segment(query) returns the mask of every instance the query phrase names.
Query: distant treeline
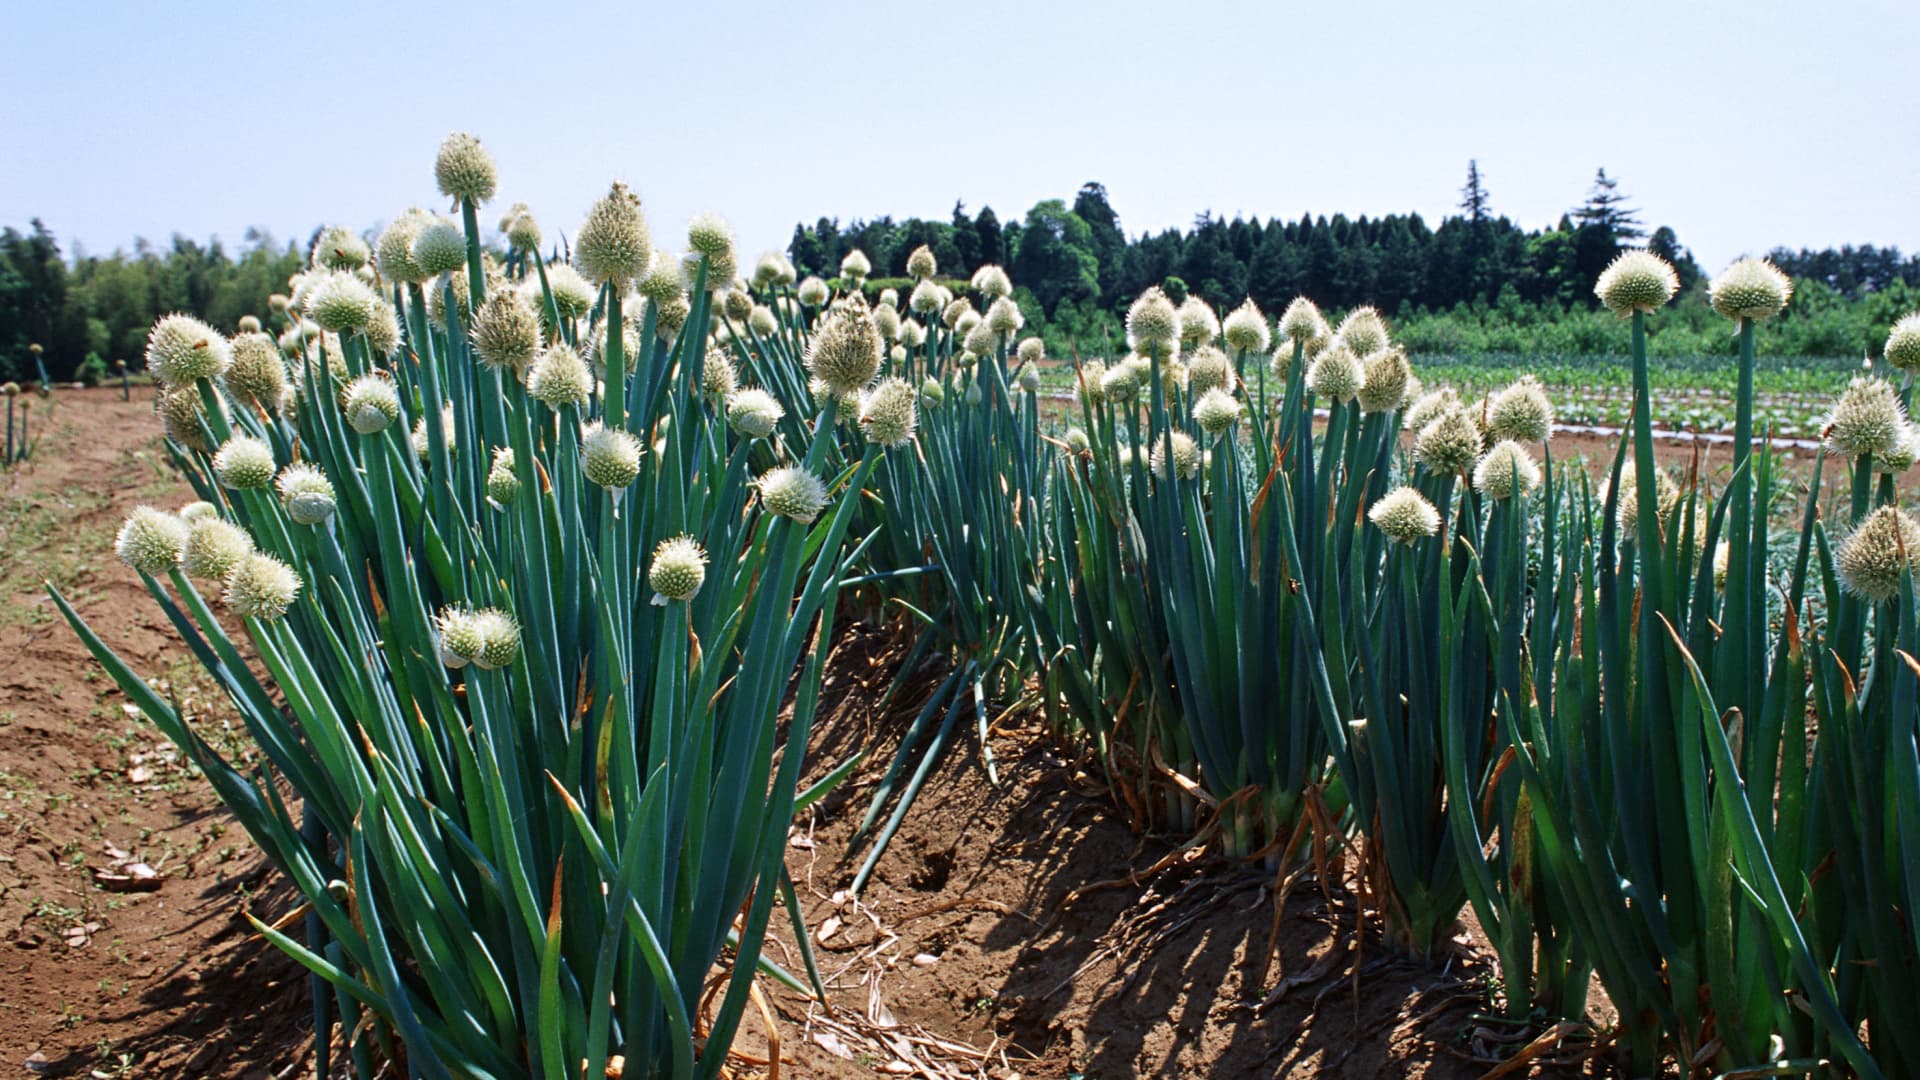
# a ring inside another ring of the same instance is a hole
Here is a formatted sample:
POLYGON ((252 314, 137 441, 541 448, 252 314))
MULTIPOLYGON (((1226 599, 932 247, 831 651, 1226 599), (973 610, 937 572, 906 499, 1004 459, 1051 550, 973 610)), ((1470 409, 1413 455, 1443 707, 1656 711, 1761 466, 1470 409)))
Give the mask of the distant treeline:
MULTIPOLYGON (((1735 341, 1704 303, 1704 274, 1670 227, 1647 228, 1603 169, 1586 199, 1550 228, 1530 230, 1494 212, 1476 166, 1470 166, 1458 211, 1433 228, 1419 214, 1260 220, 1200 214, 1191 228, 1128 237, 1101 183, 1084 184, 1072 201, 1042 200, 1019 220, 1002 223, 989 206, 972 215, 959 203, 947 221, 883 217, 842 226, 834 218, 796 227, 787 252, 802 273, 833 277, 845 252, 860 248, 874 264, 870 288, 901 283, 908 255, 923 243, 932 248, 944 277, 966 278, 982 263, 1007 267, 1030 325, 1056 356, 1104 354, 1122 347, 1125 306, 1149 285, 1163 285, 1178 299, 1195 292, 1224 312, 1251 295, 1271 316, 1302 294, 1334 313, 1369 303, 1385 312, 1399 339, 1417 352, 1553 354, 1624 353, 1626 330, 1592 300, 1592 282, 1619 250, 1644 244, 1675 262, 1685 293, 1673 311, 1653 321, 1653 348, 1662 355, 1732 354, 1735 341)), ((66 255, 46 225, 35 219, 28 231, 0 229, 0 378, 38 378, 31 344, 41 344, 47 376, 57 380, 104 377, 120 358, 139 369, 147 330, 159 314, 185 310, 229 331, 244 313, 266 318, 270 294, 282 291, 309 246, 249 229, 238 252, 176 236, 165 250, 138 241, 131 252, 66 255)), ((1867 245, 1768 253, 1796 281, 1797 293, 1785 316, 1761 338, 1763 350, 1781 356, 1877 356, 1891 320, 1920 306, 1920 257, 1867 245)))
MULTIPOLYGON (((1656 347, 1666 354, 1731 352, 1734 343, 1703 302, 1705 275, 1670 227, 1647 228, 1603 169, 1586 199, 1550 228, 1530 230, 1493 213, 1476 165, 1470 165, 1458 212, 1432 227, 1419 214, 1260 220, 1201 214, 1187 232, 1173 229, 1128 239, 1103 184, 1085 183, 1072 201, 1042 200, 1020 220, 1003 223, 989 206, 972 215, 959 203, 948 221, 878 218, 842 226, 834 218, 796 227, 787 252, 801 272, 833 277, 845 252, 858 248, 870 258, 876 278, 901 278, 908 255, 923 243, 933 250, 944 276, 964 278, 984 262, 1006 266, 1031 323, 1058 356, 1073 344, 1085 355, 1117 348, 1125 307, 1146 287, 1159 284, 1178 297, 1195 292, 1223 312, 1250 296, 1272 315, 1300 294, 1335 312, 1361 304, 1379 306, 1408 345, 1420 350, 1531 352, 1625 352, 1625 330, 1596 306, 1591 287, 1608 262, 1627 247, 1645 245, 1676 264, 1686 294, 1674 316, 1656 321, 1656 347)), ((1773 250, 1769 256, 1795 279, 1800 291, 1787 316, 1763 338, 1766 350, 1783 355, 1856 355, 1878 351, 1891 318, 1920 304, 1920 257, 1870 245, 1818 251, 1773 250)))
POLYGON ((142 368, 146 333, 160 315, 175 311, 196 314, 229 333, 243 314, 267 318, 269 295, 285 291, 288 277, 303 264, 303 247, 278 243, 263 231, 249 229, 241 252, 231 255, 217 239, 205 246, 178 235, 164 251, 139 241, 132 252, 117 251, 107 256, 80 254, 68 261, 47 226, 36 218, 27 233, 10 227, 0 232, 0 378, 39 379, 30 345, 41 344, 47 376, 59 382, 79 378, 95 381, 111 373, 115 360, 125 360, 135 370, 142 368))

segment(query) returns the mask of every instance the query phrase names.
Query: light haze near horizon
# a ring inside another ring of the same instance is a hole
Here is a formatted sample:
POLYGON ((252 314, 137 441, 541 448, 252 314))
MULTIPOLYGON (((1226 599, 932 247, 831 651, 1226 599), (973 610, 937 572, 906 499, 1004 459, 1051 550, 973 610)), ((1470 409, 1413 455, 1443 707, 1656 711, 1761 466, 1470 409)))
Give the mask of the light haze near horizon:
POLYGON ((479 0, 461 4, 9 4, 12 56, 0 69, 0 226, 45 219, 69 256, 185 236, 238 249, 249 226, 302 243, 323 223, 370 230, 410 206, 445 207, 432 182, 433 153, 449 130, 477 133, 500 166, 498 205, 527 201, 550 239, 568 235, 613 178, 640 192, 659 244, 683 248, 686 219, 709 209, 733 222, 745 257, 788 244, 795 222, 892 216, 947 220, 956 198, 1014 221, 1041 198, 1071 199, 1083 181, 1103 182, 1129 236, 1190 225, 1198 213, 1266 218, 1420 212, 1431 227, 1456 209, 1468 159, 1477 159, 1495 212, 1539 229, 1580 203, 1603 165, 1651 227, 1671 224, 1709 273, 1744 252, 1868 243, 1920 248, 1920 3, 1533 3, 973 3, 942 5, 795 3, 529 5, 479 0))

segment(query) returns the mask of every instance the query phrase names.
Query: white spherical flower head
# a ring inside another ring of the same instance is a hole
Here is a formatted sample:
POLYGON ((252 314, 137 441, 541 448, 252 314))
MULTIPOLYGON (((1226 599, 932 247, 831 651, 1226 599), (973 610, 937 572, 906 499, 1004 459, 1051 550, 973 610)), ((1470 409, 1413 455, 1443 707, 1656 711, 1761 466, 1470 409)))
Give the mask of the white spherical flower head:
POLYGON ((521 253, 532 253, 538 250, 542 241, 542 232, 536 219, 530 213, 523 210, 509 220, 504 230, 509 246, 513 251, 521 253))
POLYGON ((1279 329, 1282 336, 1295 343, 1304 343, 1327 336, 1328 328, 1323 315, 1312 301, 1304 297, 1295 297, 1284 311, 1279 323, 1279 329))
POLYGON ((377 295, 374 300, 372 317, 363 330, 365 340, 375 357, 383 359, 390 356, 398 347, 402 337, 397 312, 391 303, 377 295))
POLYGON ((325 274, 319 282, 307 291, 305 298, 305 313, 324 330, 343 334, 362 330, 373 320, 376 296, 371 287, 350 272, 334 271, 325 274))
POLYGON ((1281 386, 1287 385, 1293 369, 1293 344, 1283 340, 1271 355, 1269 365, 1269 372, 1272 379, 1281 386))
POLYGON ((1045 346, 1041 338, 1031 336, 1021 340, 1016 347, 1016 355, 1019 361, 1024 364, 1036 364, 1045 358, 1045 346))
POLYGON ((994 300, 988 309, 984 323, 996 334, 1004 338, 1017 333, 1025 324, 1024 317, 1013 300, 1008 297, 1001 297, 994 300))
POLYGON ((1484 495, 1495 500, 1503 500, 1528 494, 1540 481, 1540 469, 1528 451, 1518 442, 1505 440, 1496 444, 1476 466, 1473 476, 1474 487, 1484 495))
POLYGON ((989 264, 979 267, 970 279, 970 287, 976 292, 981 294, 989 302, 1010 296, 1012 291, 1011 280, 1001 267, 989 264))
POLYGON ((1920 312, 1913 312, 1893 323, 1884 350, 1885 359, 1891 366, 1904 371, 1920 371, 1920 312))
POLYGON ((1361 306, 1351 311, 1342 321, 1335 334, 1356 357, 1366 357, 1385 349, 1389 343, 1389 335, 1385 322, 1377 310, 1370 306, 1361 306))
POLYGON ((737 372, 726 348, 718 344, 709 346, 704 355, 701 376, 701 390, 704 395, 716 402, 723 402, 734 392, 738 384, 737 372))
POLYGON ((233 490, 246 490, 264 488, 272 482, 277 469, 272 448, 262 441, 249 435, 233 435, 213 456, 212 468, 224 487, 233 490))
POLYGON ((1103 384, 1107 369, 1103 362, 1095 360, 1082 363, 1074 374, 1073 385, 1076 401, 1085 401, 1095 403, 1105 400, 1103 384))
POLYGON ((435 618, 434 625, 440 659, 446 667, 457 670, 466 667, 480 652, 482 645, 480 629, 473 610, 462 607, 448 607, 442 609, 435 618))
POLYGON ((150 330, 146 353, 147 366, 156 378, 168 386, 186 386, 201 378, 215 378, 227 372, 232 360, 231 346, 226 338, 201 320, 182 314, 170 314, 159 319, 150 330))
POLYGON ((811 524, 828 503, 828 493, 824 484, 811 472, 801 467, 785 466, 775 468, 762 475, 755 483, 762 502, 771 513, 794 520, 801 524, 811 524))
POLYGON ((1907 421, 1893 385, 1885 379, 1871 376, 1855 377, 1837 401, 1825 425, 1827 446, 1833 452, 1854 458, 1884 454, 1894 449, 1905 429, 1907 421))
POLYGON ((662 541, 655 549, 649 570, 648 581, 654 592, 652 603, 659 606, 690 601, 697 595, 704 583, 708 559, 704 550, 692 537, 684 534, 662 541))
POLYGON ((470 335, 475 356, 486 366, 511 372, 517 377, 532 363, 543 345, 540 319, 515 290, 504 289, 489 293, 473 320, 470 335))
POLYGON ((1892 448, 1873 458, 1874 468, 1881 474, 1898 475, 1910 469, 1920 458, 1920 426, 1909 421, 1903 427, 1902 432, 1892 448))
POLYGON ((1406 404, 1414 379, 1410 364, 1403 349, 1396 346, 1390 346, 1369 356, 1362 364, 1363 378, 1357 397, 1363 413, 1383 413, 1397 410, 1406 404))
POLYGON ((1207 390, 1197 398, 1193 411, 1195 420, 1207 434, 1217 437, 1228 431, 1240 420, 1243 410, 1242 404, 1225 388, 1215 387, 1207 390))
POLYGON ((377 238, 375 245, 375 263, 382 276, 391 282, 410 283, 422 281, 431 276, 413 258, 413 247, 419 233, 431 219, 423 211, 411 210, 390 222, 377 238))
POLYGON ((609 490, 624 489, 637 479, 642 448, 638 439, 627 431, 606 427, 596 421, 583 426, 580 436, 582 472, 590 482, 609 490))
POLYGON ((955 331, 962 338, 965 351, 977 358, 994 356, 997 351, 1001 337, 985 320, 973 319, 965 331, 955 331))
POLYGON ((421 280, 463 269, 466 265, 467 248, 464 233, 458 224, 444 217, 435 216, 421 223, 413 236, 410 252, 412 262, 421 274, 421 280))
POLYGON ((1022 365, 1019 370, 1016 379, 1019 389, 1030 394, 1038 393, 1042 385, 1041 371, 1035 362, 1029 362, 1022 365))
POLYGON ((486 480, 487 498, 500 507, 511 505, 519 493, 521 485, 515 467, 515 458, 511 448, 501 447, 495 450, 486 480))
POLYGON ((587 402, 595 381, 585 361, 573 347, 562 342, 548 347, 534 362, 528 374, 528 393, 555 411, 565 406, 583 407, 587 402))
POLYGON ((179 519, 190 526, 195 522, 207 518, 218 518, 218 510, 212 503, 200 500, 195 500, 183 506, 178 512, 179 519))
POLYGON ((876 329, 885 341, 894 341, 899 338, 901 330, 901 319, 896 309, 890 306, 883 305, 873 309, 870 316, 876 329))
POLYGON ((574 252, 576 265, 587 280, 596 285, 612 283, 621 288, 647 270, 652 254, 651 240, 639 198, 625 184, 615 181, 608 194, 595 203, 576 235, 574 252))
MULTIPOLYGON (((1630 458, 1623 463, 1623 475, 1618 498, 1617 519, 1619 534, 1622 541, 1637 540, 1639 505, 1635 462, 1630 458)), ((1681 500, 1682 492, 1665 469, 1655 469, 1655 499, 1658 525, 1664 529, 1681 500)))
MULTIPOLYGON (((951 326, 955 337, 965 340, 976 329, 982 325, 983 319, 981 315, 969 307, 959 310, 951 326)), ((949 312, 954 311, 957 305, 950 305, 949 312)))
POLYGON ((208 517, 196 521, 190 526, 181 559, 182 568, 192 576, 205 579, 224 581, 239 562, 255 550, 251 536, 238 526, 216 517, 208 517))
POLYGON ((1414 459, 1432 471, 1444 474, 1466 474, 1480 458, 1483 446, 1483 437, 1476 423, 1466 410, 1455 406, 1444 409, 1418 433, 1414 449, 1414 459))
POLYGON ((497 172, 492 158, 475 136, 462 132, 455 132, 447 137, 440 146, 436 159, 435 170, 436 181, 440 191, 447 196, 478 205, 486 202, 494 196, 497 184, 497 172))
POLYGON ((1175 472, 1182 479, 1191 479, 1198 475, 1201 464, 1201 452, 1196 442, 1184 432, 1174 431, 1166 435, 1154 436, 1149 457, 1149 467, 1154 476, 1166 480, 1169 449, 1175 472))
POLYGON ((1120 362, 1102 373, 1099 383, 1101 396, 1107 400, 1120 403, 1132 402, 1139 392, 1141 378, 1137 366, 1120 362))
POLYGON ((1186 366, 1188 390, 1196 400, 1212 389, 1219 388, 1232 389, 1236 382, 1232 363, 1224 352, 1211 345, 1202 345, 1193 353, 1186 366))
POLYGON ((781 252, 769 251, 761 254, 756 263, 753 281, 756 288, 765 290, 779 285, 790 284, 795 280, 795 271, 790 261, 781 252))
POLYGON ((1417 397, 1404 413, 1404 429, 1417 434, 1449 408, 1460 408, 1460 402, 1456 391, 1451 386, 1443 386, 1417 397))
POLYGON ((1736 261, 1712 279, 1709 289, 1710 301, 1717 312, 1736 321, 1761 321, 1776 315, 1785 308, 1792 294, 1792 283, 1788 276, 1766 260, 1748 257, 1736 261))
POLYGON ((656 303, 665 304, 678 300, 685 296, 688 279, 684 273, 682 262, 671 253, 655 249, 648 269, 635 284, 635 291, 641 296, 656 303))
POLYGON ((1489 434, 1494 439, 1533 443, 1544 443, 1550 440, 1555 419, 1555 410, 1540 381, 1532 375, 1525 375, 1494 396, 1489 403, 1487 414, 1489 434))
POLYGON ((182 557, 188 536, 188 525, 179 517, 149 506, 139 506, 129 515, 116 537, 115 553, 126 565, 141 573, 157 575, 172 569, 182 557))
POLYGON ((856 249, 849 252, 842 260, 840 269, 842 276, 857 283, 863 281, 870 275, 872 267, 869 258, 861 251, 856 249))
MULTIPOLYGON (((690 301, 683 295, 663 303, 647 300, 643 301, 643 314, 650 313, 655 320, 656 336, 662 343, 671 344, 692 313, 690 301)), ((628 370, 632 371, 636 350, 630 349, 628 370)))
POLYGON ((555 263, 546 267, 546 279, 556 312, 562 320, 575 320, 586 317, 597 299, 597 290, 569 263, 555 263))
POLYGON ((321 470, 309 463, 295 463, 282 470, 276 481, 276 486, 291 519, 302 525, 318 525, 324 523, 336 510, 335 488, 321 470))
POLYGON ((272 555, 255 552, 240 559, 226 577, 224 599, 228 608, 237 616, 271 621, 283 617, 297 596, 302 586, 301 578, 291 567, 272 555))
POLYGON ((1063 440, 1069 452, 1076 455, 1090 453, 1090 441, 1088 436, 1082 428, 1075 426, 1067 429, 1063 436, 1063 440))
POLYGON ((762 389, 749 388, 735 391, 727 400, 727 423, 739 434, 750 439, 764 439, 770 436, 785 414, 785 410, 776 398, 762 389))
MULTIPOLYGON (((485 668, 489 665, 481 662, 484 656, 489 662, 500 661, 510 664, 518 643, 518 630, 511 617, 495 609, 472 609, 460 607, 450 607, 442 610, 435 620, 441 660, 448 668, 459 669, 471 664, 485 668)), ((491 664, 495 667, 504 666, 503 662, 491 664)))
POLYGON ((1223 322, 1223 337, 1228 347, 1240 355, 1265 354, 1272 346, 1271 334, 1266 318, 1256 303, 1249 299, 1230 313, 1223 322))
POLYGON ((809 308, 818 308, 825 304, 830 296, 829 288, 824 280, 816 276, 810 276, 800 282, 796 290, 796 295, 800 303, 809 308))
POLYGON ((1672 265, 1663 258, 1645 250, 1630 250, 1616 257, 1605 269, 1596 282, 1595 293, 1609 310, 1622 317, 1630 316, 1636 312, 1650 313, 1665 305, 1678 290, 1678 276, 1672 265))
POLYGON ((748 328, 753 334, 763 338, 770 338, 779 332, 778 317, 771 308, 761 305, 754 305, 746 320, 748 328))
POLYGON ((942 310, 946 304, 942 288, 929 279, 918 282, 908 296, 908 306, 910 310, 922 316, 930 316, 942 310))
POLYGON ((399 418, 399 401, 394 385, 389 379, 376 375, 367 375, 354 379, 345 389, 342 396, 343 410, 350 424, 358 434, 371 435, 384 430, 399 418))
POLYGON ((1863 519, 1840 544, 1835 554, 1835 569, 1843 585, 1850 593, 1875 603, 1889 601, 1900 591, 1902 572, 1920 572, 1920 526, 1911 515, 1895 506, 1882 506, 1863 519))
POLYGON ((732 282, 737 260, 733 254, 733 228, 717 213, 696 213, 687 225, 687 250, 707 259, 707 285, 716 288, 732 282))
POLYGON ((275 340, 258 330, 237 334, 231 341, 231 363, 226 373, 226 385, 241 404, 255 406, 275 411, 288 383, 287 369, 275 340))
POLYGON ((1176 308, 1159 287, 1155 286, 1145 290, 1130 306, 1126 321, 1128 343, 1136 350, 1141 352, 1156 351, 1171 356, 1179 339, 1180 319, 1176 308))
POLYGON ((882 447, 897 448, 911 441, 917 428, 917 393, 911 384, 896 376, 889 376, 862 397, 858 422, 869 440, 882 447))
POLYGON ((312 254, 312 264, 334 270, 353 271, 367 265, 371 257, 371 251, 366 241, 342 226, 332 226, 323 230, 316 242, 312 254))
POLYGON ((727 319, 734 323, 744 322, 749 319, 755 307, 751 295, 743 288, 728 288, 721 293, 717 305, 727 319))
POLYGON ((477 648, 469 660, 483 670, 497 670, 510 666, 518 654, 520 643, 520 628, 516 619, 510 614, 498 608, 483 608, 471 613, 473 632, 477 640, 477 648))
POLYGON ((1306 384, 1310 393, 1336 403, 1345 403, 1356 396, 1364 382, 1365 373, 1361 363, 1344 341, 1336 340, 1335 344, 1320 354, 1309 367, 1306 376, 1306 384))
POLYGON ((827 312, 808 345, 805 358, 806 370, 837 395, 857 394, 872 382, 880 367, 883 349, 880 333, 873 324, 863 298, 856 294, 827 312))
POLYGON ((302 270, 291 275, 288 280, 291 306, 297 311, 304 310, 306 293, 321 279, 322 272, 302 270))
POLYGON ((1190 295, 1176 310, 1179 326, 1179 335, 1183 350, 1192 350, 1204 345, 1210 345, 1220 336, 1221 328, 1220 320, 1214 310, 1199 297, 1190 295))
POLYGON ((969 316, 978 319, 970 301, 965 298, 951 298, 943 289, 941 295, 943 303, 939 317, 945 326, 960 333, 966 332, 958 329, 961 322, 969 316))
POLYGON ((933 277, 937 271, 937 264, 934 254, 928 245, 922 244, 909 255, 906 265, 908 275, 918 281, 923 282, 933 277))
MULTIPOLYGON (((192 386, 167 387, 163 385, 157 406, 168 436, 182 446, 203 452, 213 452, 206 432, 204 403, 198 389, 192 386)), ((224 400, 216 398, 216 403, 224 416, 227 412, 224 400)))
POLYGON ((1389 492, 1376 502, 1368 512, 1368 519, 1391 541, 1398 544, 1409 545, 1438 533, 1440 522, 1438 511, 1430 501, 1416 489, 1408 486, 1400 486, 1389 492))

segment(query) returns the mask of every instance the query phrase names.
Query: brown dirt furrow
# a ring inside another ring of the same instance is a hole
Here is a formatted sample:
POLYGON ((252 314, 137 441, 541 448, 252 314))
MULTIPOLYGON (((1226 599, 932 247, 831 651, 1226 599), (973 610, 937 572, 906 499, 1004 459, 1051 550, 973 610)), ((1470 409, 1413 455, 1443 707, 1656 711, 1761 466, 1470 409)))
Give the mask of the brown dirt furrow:
POLYGON ((211 790, 110 683, 48 600, 41 583, 52 579, 112 647, 176 698, 215 741, 239 752, 220 700, 132 572, 113 559, 111 541, 125 513, 141 502, 175 508, 193 496, 168 466, 157 423, 139 390, 129 403, 114 389, 58 390, 52 402, 36 402, 34 419, 46 434, 30 462, 0 476, 0 862, 0 1071, 17 1075, 192 1077, 276 1074, 306 1057, 304 974, 296 965, 254 937, 240 916, 246 904, 271 915, 288 903, 260 855, 222 809, 211 790), (94 872, 125 873, 136 862, 159 874, 154 892, 114 892, 95 883, 94 872))

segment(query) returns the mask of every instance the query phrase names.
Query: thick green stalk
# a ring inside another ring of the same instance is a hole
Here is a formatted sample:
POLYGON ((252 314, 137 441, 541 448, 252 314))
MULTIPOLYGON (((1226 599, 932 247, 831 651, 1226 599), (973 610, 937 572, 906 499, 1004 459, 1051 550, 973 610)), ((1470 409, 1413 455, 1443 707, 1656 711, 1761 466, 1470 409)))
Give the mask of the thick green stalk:
POLYGON ((607 426, 615 428, 625 427, 626 390, 624 383, 626 375, 626 360, 624 342, 624 325, 620 282, 608 284, 604 291, 607 339, 605 363, 605 387, 602 400, 602 406, 607 426))
POLYGON ((468 287, 471 313, 478 314, 485 296, 485 276, 480 244, 480 232, 477 220, 477 207, 471 199, 464 198, 460 201, 467 249, 468 287))
POLYGON ((1756 625, 1750 602, 1758 590, 1748 562, 1754 530, 1751 519, 1754 482, 1752 462, 1755 325, 1751 319, 1742 319, 1739 328, 1739 368, 1734 439, 1732 485, 1726 537, 1729 548, 1722 627, 1718 681, 1724 706, 1738 708, 1744 716, 1754 717, 1760 704, 1751 691, 1758 683, 1757 674, 1764 671, 1764 633, 1756 625))

